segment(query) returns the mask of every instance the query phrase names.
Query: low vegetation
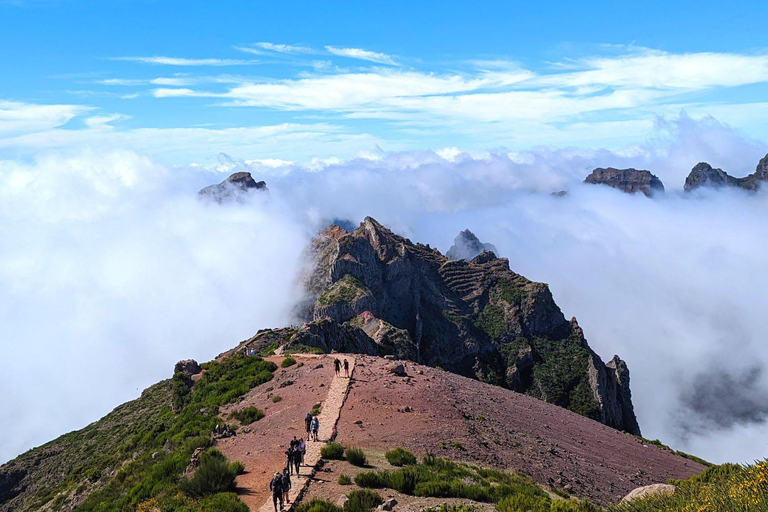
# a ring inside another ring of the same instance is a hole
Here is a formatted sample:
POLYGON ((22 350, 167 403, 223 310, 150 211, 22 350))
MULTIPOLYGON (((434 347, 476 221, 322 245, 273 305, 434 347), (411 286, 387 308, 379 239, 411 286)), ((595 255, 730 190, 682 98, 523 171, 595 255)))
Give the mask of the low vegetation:
MULTIPOLYGON (((254 387, 272 379, 276 366, 257 357, 238 353, 221 361, 213 361, 202 365, 205 371, 201 379, 194 383, 185 374, 177 373, 170 382, 170 403, 174 405, 161 410, 157 415, 143 421, 133 420, 138 429, 131 434, 109 439, 101 436, 117 435, 106 421, 103 428, 94 430, 93 437, 102 450, 101 455, 92 452, 88 465, 102 482, 77 509, 85 511, 116 511, 138 509, 146 503, 158 503, 161 510, 213 510, 235 511, 244 510, 240 501, 230 491, 240 466, 228 463, 218 451, 210 450, 203 452, 198 470, 193 478, 188 480, 181 478, 190 461, 192 453, 198 448, 207 448, 212 444, 211 435, 215 426, 221 423, 219 408, 233 402, 254 387), (104 452, 105 446, 111 446, 110 451, 104 452)), ((232 414, 242 415, 243 421, 257 417, 259 411, 246 408, 232 414)), ((67 485, 76 485, 76 472, 72 472, 71 480, 65 479, 59 489, 64 490, 67 485)), ((56 509, 64 503, 56 503, 56 509)))
POLYGON ((391 465, 396 466, 413 465, 417 463, 417 460, 414 454, 399 446, 386 452, 385 456, 387 460, 391 465))
POLYGON ((291 366, 296 364, 296 360, 292 357, 289 356, 284 358, 280 365, 282 369, 283 368, 287 368, 291 366))
POLYGON ((348 448, 345 453, 347 461, 354 466, 363 467, 367 464, 367 459, 365 453, 361 449, 357 448, 348 448))
POLYGON ((312 417, 319 415, 321 412, 321 403, 317 403, 315 404, 314 404, 310 412, 311 416, 314 416, 312 417))
POLYGON ((390 488, 404 494, 424 497, 445 498, 463 498, 478 502, 495 503, 498 511, 505 512, 529 511, 540 512, 547 512, 551 510, 581 512, 598 511, 597 507, 588 502, 573 500, 554 500, 528 478, 521 475, 477 467, 427 455, 420 464, 410 465, 394 471, 370 471, 359 473, 355 478, 355 482, 358 486, 366 488, 390 488))
POLYGON ((247 425, 259 420, 264 417, 264 412, 256 407, 249 406, 239 410, 231 412, 228 418, 237 420, 243 425, 247 425))
POLYGON ((317 304, 321 306, 326 306, 341 303, 352 303, 360 297, 366 294, 370 294, 370 290, 358 279, 348 274, 346 274, 330 286, 325 289, 317 299, 317 304))
POLYGON ((338 484, 341 485, 351 485, 352 481, 350 477, 349 476, 344 474, 340 474, 338 480, 338 484))
POLYGON ((675 494, 651 496, 610 508, 611 512, 663 512, 670 511, 693 512, 718 512, 759 511, 768 510, 768 459, 749 465, 726 464, 710 467, 702 473, 686 480, 669 482, 676 485, 675 494))
POLYGON ((292 344, 284 349, 284 354, 314 354, 321 355, 326 353, 323 349, 316 347, 312 347, 302 344, 292 344))
POLYGON ((331 459, 340 460, 344 458, 344 447, 338 443, 332 442, 327 444, 321 448, 321 457, 324 459, 331 459))
POLYGON ((348 500, 343 507, 339 507, 328 501, 319 499, 314 499, 295 508, 295 512, 367 512, 374 509, 384 501, 378 493, 365 489, 351 491, 347 495, 348 500))

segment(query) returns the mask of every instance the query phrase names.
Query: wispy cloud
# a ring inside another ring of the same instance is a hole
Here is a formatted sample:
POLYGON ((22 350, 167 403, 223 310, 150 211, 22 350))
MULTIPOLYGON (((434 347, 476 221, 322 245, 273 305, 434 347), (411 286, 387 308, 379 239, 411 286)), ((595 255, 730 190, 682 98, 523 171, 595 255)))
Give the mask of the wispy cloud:
POLYGON ((240 51, 248 53, 258 54, 260 55, 266 52, 273 52, 291 54, 299 54, 314 53, 315 51, 311 48, 303 46, 283 44, 279 44, 267 42, 259 42, 253 43, 252 47, 246 46, 235 46, 234 48, 240 51))
POLYGON ((200 59, 183 58, 162 56, 138 57, 132 57, 117 57, 112 60, 119 60, 136 62, 159 65, 180 66, 228 66, 247 65, 256 63, 256 61, 229 59, 204 58, 200 59))
POLYGON ((370 51, 358 48, 342 48, 331 46, 325 46, 326 50, 333 55, 369 61, 377 63, 395 66, 399 65, 393 58, 392 56, 382 53, 370 51))
POLYGON ((10 136, 32 132, 42 131, 62 126, 74 118, 90 111, 91 107, 76 105, 48 105, 13 102, 0 100, 0 136, 10 136))

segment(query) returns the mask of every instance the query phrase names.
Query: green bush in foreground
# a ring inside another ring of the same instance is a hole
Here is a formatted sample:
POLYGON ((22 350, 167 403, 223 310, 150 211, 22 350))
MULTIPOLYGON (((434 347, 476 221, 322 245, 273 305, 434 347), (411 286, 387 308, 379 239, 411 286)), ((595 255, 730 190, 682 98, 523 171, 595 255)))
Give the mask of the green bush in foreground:
POLYGON ((346 512, 366 512, 375 508, 383 502, 383 500, 379 494, 368 489, 351 491, 347 496, 348 500, 345 504, 343 510, 346 512))
POLYGON ((367 461, 366 457, 364 453, 361 449, 357 448, 347 448, 346 451, 346 458, 349 463, 355 466, 362 467, 366 465, 367 461))
POLYGON ((341 508, 328 501, 316 498, 307 503, 299 505, 295 510, 297 512, 340 512, 343 510, 341 508))
POLYGON ((250 406, 237 411, 230 412, 229 418, 238 420, 242 425, 247 425, 259 420, 264 417, 264 412, 256 407, 250 406))
POLYGON ((349 476, 344 474, 340 474, 338 480, 338 484, 341 485, 351 485, 352 482, 350 477, 349 476))
POLYGON ((288 356, 288 357, 284 358, 282 362, 281 363, 281 368, 286 368, 296 364, 296 360, 292 357, 288 356))
POLYGON ((409 451, 399 446, 395 448, 386 452, 385 456, 387 460, 390 464, 395 466, 414 465, 417 461, 415 455, 409 451))
POLYGON ((388 473, 384 472, 369 471, 363 472, 355 476, 354 480, 356 485, 366 488, 383 488, 388 487, 389 483, 388 477, 388 473))
POLYGON ((312 417, 319 415, 321 411, 321 403, 317 403, 315 404, 314 404, 310 412, 311 416, 314 416, 312 417))
POLYGON ((237 474, 237 467, 232 467, 221 452, 215 449, 209 449, 200 455, 200 463, 198 468, 194 475, 191 479, 185 478, 180 481, 179 485, 183 492, 189 496, 195 498, 199 498, 218 493, 234 491, 235 487, 235 478, 237 474))
POLYGON ((331 442, 321 448, 321 457, 324 459, 332 459, 339 460, 343 459, 344 455, 344 448, 340 443, 331 442))

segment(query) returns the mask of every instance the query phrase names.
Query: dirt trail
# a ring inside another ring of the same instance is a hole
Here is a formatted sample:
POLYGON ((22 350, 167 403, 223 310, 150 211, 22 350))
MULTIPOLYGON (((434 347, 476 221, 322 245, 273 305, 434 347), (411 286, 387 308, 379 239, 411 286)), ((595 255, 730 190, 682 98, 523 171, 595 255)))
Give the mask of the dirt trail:
MULTIPOLYGON (((309 485, 315 473, 317 465, 321 458, 321 449, 326 443, 335 438, 336 428, 340 413, 348 392, 350 383, 355 367, 355 357, 351 355, 338 355, 339 360, 349 360, 349 379, 342 368, 339 375, 334 376, 328 391, 327 397, 322 403, 319 419, 319 429, 318 436, 320 441, 307 443, 304 463, 301 469, 302 473, 298 476, 294 475, 291 478, 292 487, 289 493, 289 504, 285 504, 285 509, 290 510, 309 485)), ((264 504, 259 508, 259 512, 273 512, 274 508, 271 495, 264 504)))

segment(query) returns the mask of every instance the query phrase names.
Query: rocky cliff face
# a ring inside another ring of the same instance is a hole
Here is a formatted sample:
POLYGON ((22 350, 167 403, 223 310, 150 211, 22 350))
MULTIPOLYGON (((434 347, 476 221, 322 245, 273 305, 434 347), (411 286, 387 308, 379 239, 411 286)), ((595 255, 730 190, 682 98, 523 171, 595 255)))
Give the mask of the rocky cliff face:
POLYGON ((231 175, 225 180, 218 184, 208 186, 199 191, 199 196, 210 199, 219 203, 241 199, 245 193, 252 191, 260 191, 264 192, 268 191, 265 181, 256 182, 250 172, 238 172, 231 175))
POLYGON ((605 168, 596 168, 584 181, 585 183, 596 184, 601 184, 616 188, 628 193, 641 192, 648 197, 658 194, 664 194, 664 187, 660 179, 649 171, 645 170, 605 168))
POLYGON ((762 183, 768 180, 768 155, 766 155, 758 164, 754 173, 744 177, 740 178, 733 177, 721 169, 715 169, 707 163, 702 162, 696 165, 686 178, 684 188, 686 192, 690 192, 700 187, 722 188, 723 187, 737 187, 751 191, 755 191, 760 187, 762 183))
POLYGON ((483 243, 468 229, 460 232, 454 240, 454 243, 447 252, 445 256, 450 260, 470 260, 483 252, 490 252, 499 253, 493 244, 487 243, 483 243))
POLYGON ((556 304, 546 284, 533 282, 510 270, 508 261, 486 251, 472 259, 452 261, 437 250, 396 235, 369 217, 362 224, 351 233, 337 227, 328 227, 315 241, 312 251, 316 263, 306 282, 310 297, 303 310, 307 324, 283 337, 286 344, 379 355, 391 354, 526 393, 567 408, 616 428, 636 434, 640 433, 633 411, 626 364, 617 357, 607 365, 589 347, 575 319, 567 321, 556 304))

